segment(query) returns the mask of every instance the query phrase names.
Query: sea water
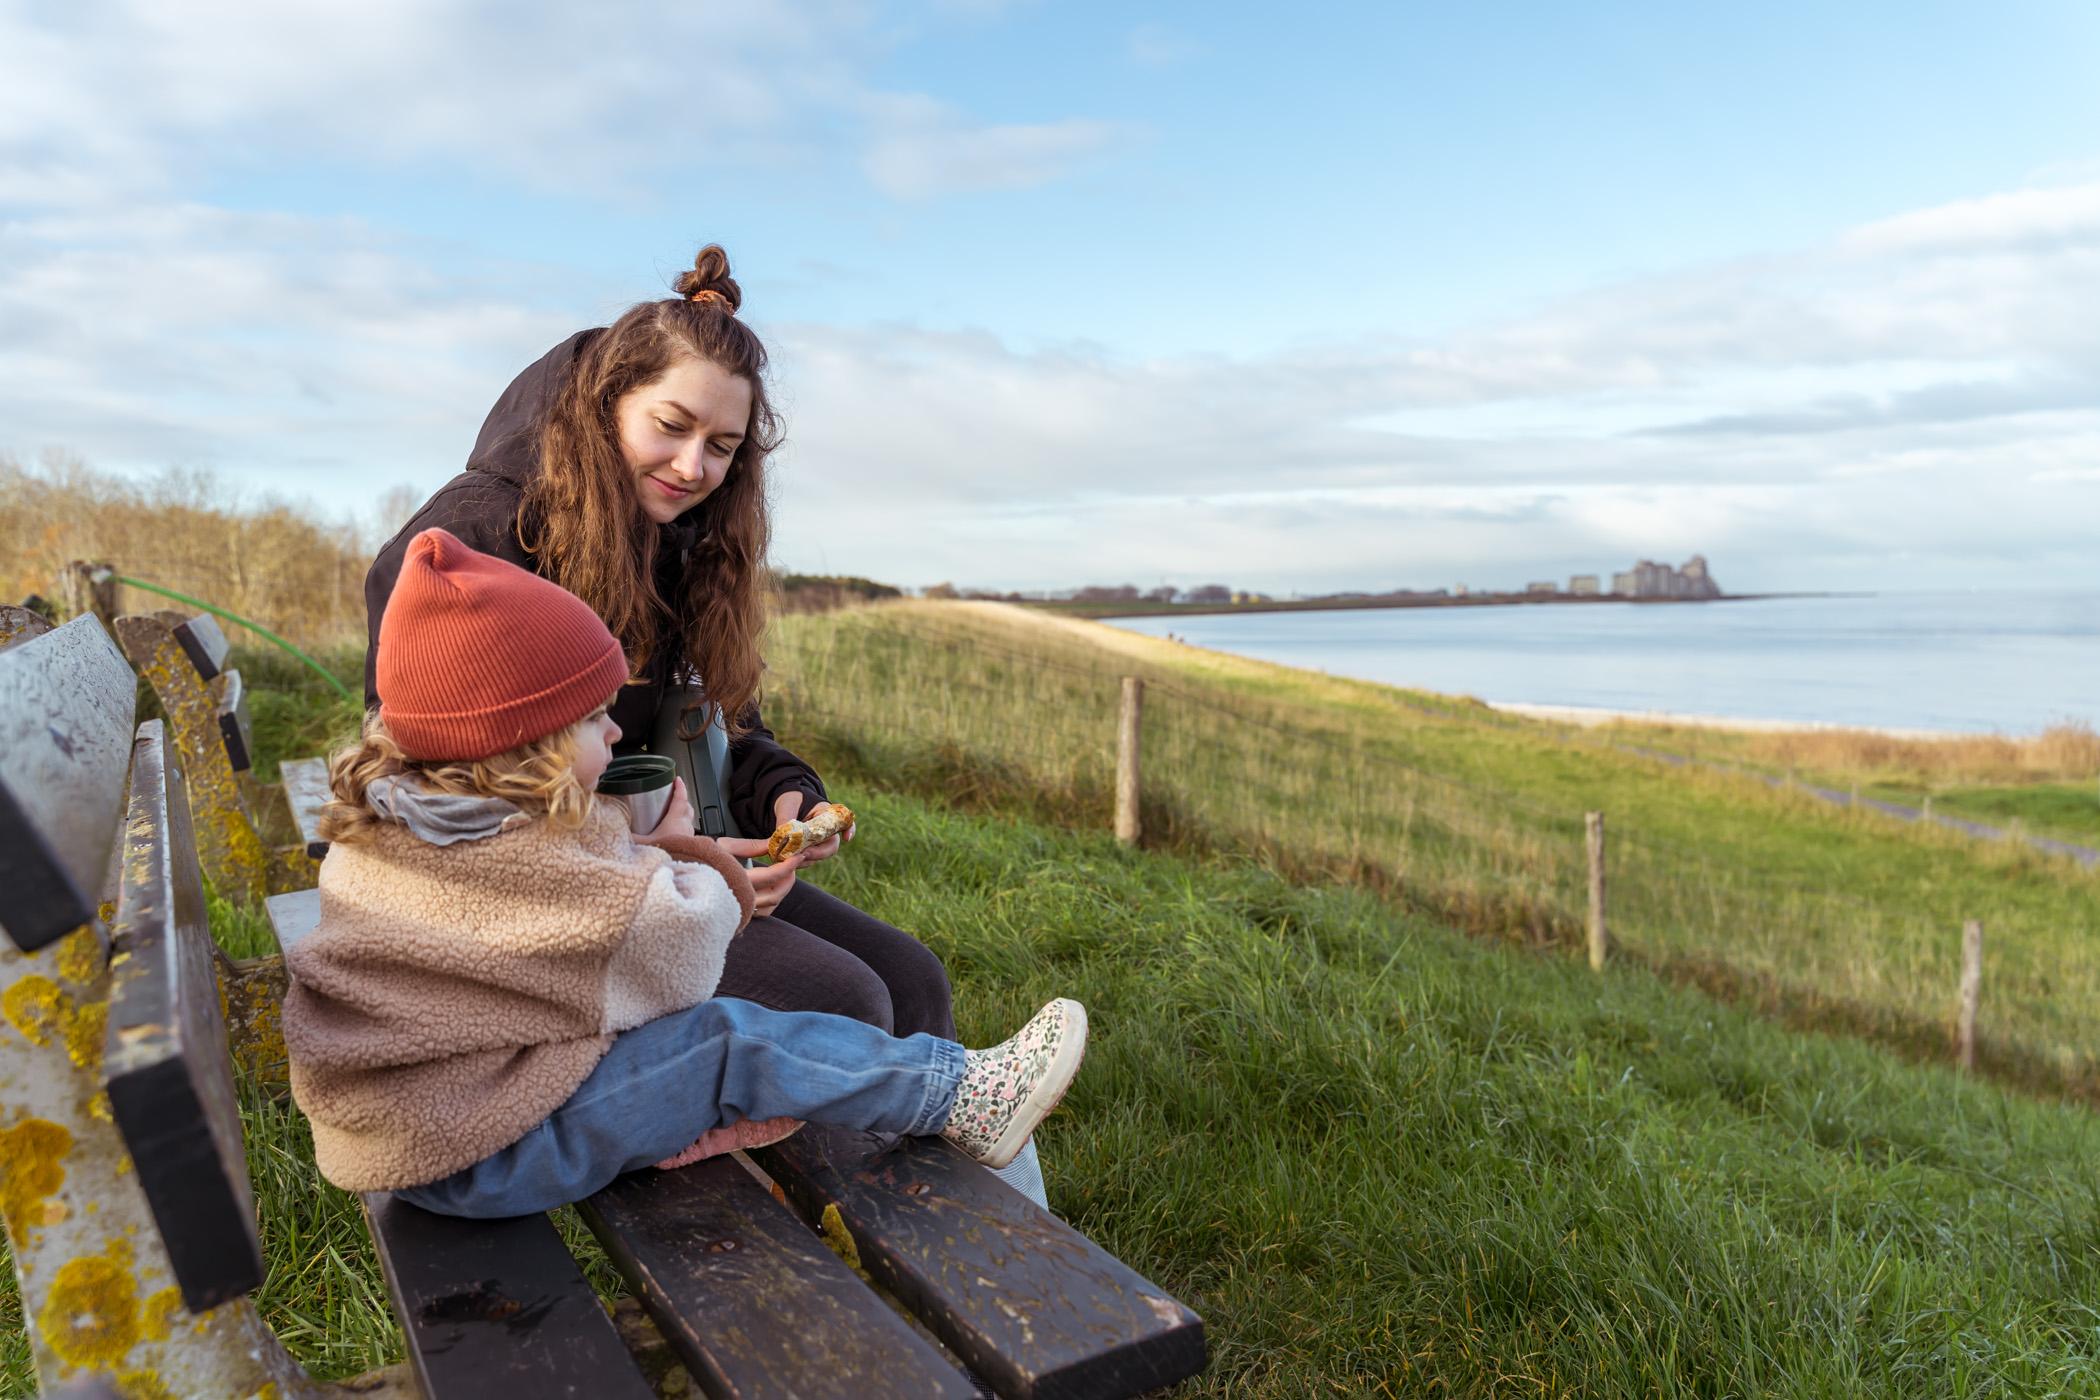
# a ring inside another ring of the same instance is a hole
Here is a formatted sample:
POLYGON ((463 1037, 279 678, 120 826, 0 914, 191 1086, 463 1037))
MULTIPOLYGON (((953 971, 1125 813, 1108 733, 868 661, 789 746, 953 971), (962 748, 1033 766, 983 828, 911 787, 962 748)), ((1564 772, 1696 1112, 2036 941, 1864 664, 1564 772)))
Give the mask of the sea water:
POLYGON ((1243 613, 1115 619, 1115 625, 1156 636, 1173 635, 1195 645, 1361 679, 1504 702, 1886 728, 2030 734, 2066 719, 2100 723, 2100 592, 1964 592, 1732 600, 1697 604, 1566 604, 1243 613))

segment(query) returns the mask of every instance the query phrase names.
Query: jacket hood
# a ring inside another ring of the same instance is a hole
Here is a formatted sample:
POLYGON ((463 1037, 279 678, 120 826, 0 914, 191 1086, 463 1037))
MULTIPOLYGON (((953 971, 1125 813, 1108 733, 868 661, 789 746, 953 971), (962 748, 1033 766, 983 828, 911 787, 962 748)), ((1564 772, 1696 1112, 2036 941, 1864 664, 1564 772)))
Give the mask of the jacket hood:
MULTIPOLYGON (((594 327, 576 333, 558 344, 516 376, 490 410, 477 437, 465 470, 495 477, 522 492, 540 471, 536 445, 539 427, 556 393, 584 351, 607 327, 594 327)), ((663 548, 679 559, 699 540, 699 527, 690 514, 660 528, 663 548)))

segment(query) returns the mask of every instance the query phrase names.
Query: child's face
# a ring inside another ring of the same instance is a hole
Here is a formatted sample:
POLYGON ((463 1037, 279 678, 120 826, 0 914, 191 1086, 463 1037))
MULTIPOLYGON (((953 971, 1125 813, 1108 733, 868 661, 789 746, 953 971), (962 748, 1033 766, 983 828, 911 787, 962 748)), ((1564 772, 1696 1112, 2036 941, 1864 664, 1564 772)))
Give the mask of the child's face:
POLYGON ((619 740, 622 732, 606 710, 603 706, 580 724, 577 739, 576 776, 585 789, 594 790, 611 758, 611 746, 619 740))

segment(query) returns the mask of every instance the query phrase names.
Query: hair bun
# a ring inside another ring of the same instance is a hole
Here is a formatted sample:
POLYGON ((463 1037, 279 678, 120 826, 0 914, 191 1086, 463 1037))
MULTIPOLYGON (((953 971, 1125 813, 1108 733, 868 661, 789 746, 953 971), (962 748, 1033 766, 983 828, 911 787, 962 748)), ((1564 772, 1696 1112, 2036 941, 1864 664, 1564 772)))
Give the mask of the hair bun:
POLYGON ((719 298, 733 314, 741 308, 741 289, 730 273, 729 259, 724 249, 718 244, 707 244, 696 255, 693 268, 680 274, 673 284, 674 289, 681 297, 709 302, 719 298))

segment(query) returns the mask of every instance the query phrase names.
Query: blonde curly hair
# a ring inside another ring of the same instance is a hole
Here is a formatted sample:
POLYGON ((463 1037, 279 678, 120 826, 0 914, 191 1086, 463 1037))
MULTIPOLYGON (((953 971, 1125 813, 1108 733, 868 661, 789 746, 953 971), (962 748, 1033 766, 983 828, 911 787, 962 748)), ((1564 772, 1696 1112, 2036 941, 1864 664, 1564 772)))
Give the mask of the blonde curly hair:
POLYGON ((376 709, 367 716, 360 741, 333 754, 328 765, 333 799, 322 808, 318 821, 321 840, 353 844, 370 839, 386 822, 367 804, 367 788, 383 778, 413 773, 426 787, 447 794, 500 798, 512 802, 526 813, 572 829, 582 824, 596 796, 575 775, 580 726, 604 712, 602 707, 591 716, 517 748, 475 762, 420 760, 409 757, 383 724, 376 709))

